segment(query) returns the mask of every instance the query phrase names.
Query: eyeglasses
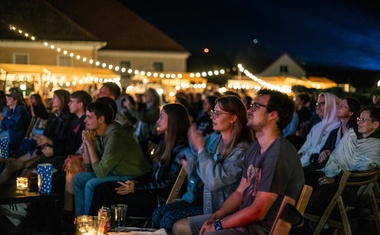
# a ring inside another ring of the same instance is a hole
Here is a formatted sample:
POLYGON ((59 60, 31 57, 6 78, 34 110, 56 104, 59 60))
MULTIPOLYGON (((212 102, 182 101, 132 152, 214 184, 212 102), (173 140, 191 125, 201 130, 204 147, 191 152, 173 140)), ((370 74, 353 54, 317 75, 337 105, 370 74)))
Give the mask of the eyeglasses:
POLYGON ((227 112, 223 112, 219 111, 211 110, 211 116, 216 116, 214 117, 219 118, 220 115, 225 114, 231 115, 231 114, 227 112))
POLYGON ((316 106, 324 106, 325 104, 325 102, 318 102, 317 101, 316 106))
POLYGON ((362 118, 358 117, 357 120, 357 122, 362 122, 363 123, 368 121, 372 121, 372 119, 370 118, 362 118))
POLYGON ((254 113, 259 107, 261 107, 266 108, 268 112, 272 112, 273 110, 271 107, 257 102, 253 102, 250 107, 254 113))

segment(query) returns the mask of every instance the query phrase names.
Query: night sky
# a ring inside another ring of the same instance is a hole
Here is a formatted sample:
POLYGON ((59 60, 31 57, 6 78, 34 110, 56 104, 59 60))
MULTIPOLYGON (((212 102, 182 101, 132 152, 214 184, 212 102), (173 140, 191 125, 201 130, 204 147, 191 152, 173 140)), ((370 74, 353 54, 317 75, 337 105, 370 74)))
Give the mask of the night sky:
POLYGON ((317 76, 328 75, 338 82, 350 82, 357 86, 373 86, 380 77, 380 26, 380 1, 372 0, 363 0, 359 1, 349 0, 293 0, 281 1, 267 0, 263 1, 255 0, 228 1, 222 0, 194 0, 190 1, 176 0, 121 0, 126 6, 185 47, 192 55, 188 60, 188 71, 195 71, 201 69, 213 69, 231 67, 241 63, 253 73, 259 72, 284 53, 287 53, 301 65, 310 70, 317 76), (211 51, 206 54, 202 51, 206 47, 211 51))

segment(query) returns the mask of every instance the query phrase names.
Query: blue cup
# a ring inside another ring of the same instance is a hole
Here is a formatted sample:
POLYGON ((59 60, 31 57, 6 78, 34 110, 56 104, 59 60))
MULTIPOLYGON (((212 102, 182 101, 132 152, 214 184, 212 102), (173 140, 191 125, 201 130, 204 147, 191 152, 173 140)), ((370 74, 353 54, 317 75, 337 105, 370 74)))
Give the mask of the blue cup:
POLYGON ((38 181, 38 185, 39 193, 42 195, 48 195, 52 193, 52 179, 53 165, 49 163, 45 163, 43 164, 39 164, 37 165, 38 181))

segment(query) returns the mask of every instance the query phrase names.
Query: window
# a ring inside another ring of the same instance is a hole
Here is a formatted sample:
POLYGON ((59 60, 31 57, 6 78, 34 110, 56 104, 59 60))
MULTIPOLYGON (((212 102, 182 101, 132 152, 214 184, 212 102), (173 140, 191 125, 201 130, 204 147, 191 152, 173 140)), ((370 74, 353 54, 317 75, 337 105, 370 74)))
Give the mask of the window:
POLYGON ((163 68, 164 66, 162 62, 155 62, 154 61, 153 66, 154 71, 163 71, 163 68))
POLYGON ((120 64, 121 78, 130 78, 131 75, 128 73, 128 69, 132 68, 131 67, 131 62, 129 61, 121 61, 120 64), (125 71, 122 69, 125 68, 125 71))
POLYGON ((288 74, 288 66, 284 65, 283 65, 281 66, 280 67, 280 73, 283 74, 288 74))
POLYGON ((29 55, 24 53, 14 53, 14 64, 29 64, 29 55))
POLYGON ((58 59, 58 65, 61 66, 72 66, 72 58, 69 56, 59 56, 58 59))

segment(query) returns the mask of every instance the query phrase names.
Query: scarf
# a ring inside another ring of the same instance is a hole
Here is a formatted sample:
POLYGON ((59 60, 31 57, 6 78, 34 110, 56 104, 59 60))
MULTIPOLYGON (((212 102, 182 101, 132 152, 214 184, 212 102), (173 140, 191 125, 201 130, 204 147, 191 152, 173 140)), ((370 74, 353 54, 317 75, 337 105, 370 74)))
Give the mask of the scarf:
POLYGON ((347 171, 361 171, 368 170, 375 167, 380 165, 380 139, 376 138, 368 137, 369 138, 358 139, 353 129, 349 129, 345 134, 335 149, 331 154, 327 163, 323 170, 327 177, 333 177, 340 173, 342 170, 347 171))

